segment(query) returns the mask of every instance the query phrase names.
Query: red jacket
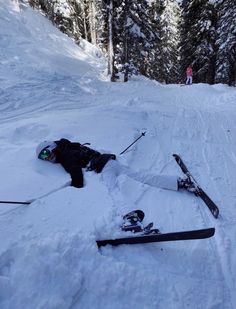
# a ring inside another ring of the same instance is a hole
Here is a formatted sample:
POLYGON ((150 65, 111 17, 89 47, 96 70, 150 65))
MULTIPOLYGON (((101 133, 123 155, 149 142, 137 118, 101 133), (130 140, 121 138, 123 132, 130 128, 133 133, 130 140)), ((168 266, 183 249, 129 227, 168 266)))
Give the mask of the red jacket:
POLYGON ((192 68, 190 67, 188 67, 186 71, 186 75, 188 76, 192 76, 193 75, 192 68))

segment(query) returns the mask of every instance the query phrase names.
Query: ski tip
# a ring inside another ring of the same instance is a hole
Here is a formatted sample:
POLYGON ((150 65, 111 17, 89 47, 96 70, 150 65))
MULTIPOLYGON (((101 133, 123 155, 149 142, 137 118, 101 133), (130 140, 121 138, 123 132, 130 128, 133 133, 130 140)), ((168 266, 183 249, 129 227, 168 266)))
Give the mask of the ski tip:
POLYGON ((174 157, 176 161, 180 159, 180 156, 177 154, 173 154, 173 158, 174 157))

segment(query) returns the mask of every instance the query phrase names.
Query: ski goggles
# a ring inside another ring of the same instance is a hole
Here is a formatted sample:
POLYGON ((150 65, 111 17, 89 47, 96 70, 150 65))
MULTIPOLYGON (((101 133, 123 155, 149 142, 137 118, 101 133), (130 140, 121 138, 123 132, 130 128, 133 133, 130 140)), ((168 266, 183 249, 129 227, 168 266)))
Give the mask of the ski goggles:
POLYGON ((38 157, 39 159, 46 160, 51 155, 51 151, 47 148, 46 148, 44 149, 40 152, 40 153, 38 157))
POLYGON ((48 146, 41 151, 38 156, 39 159, 45 160, 50 159, 48 158, 52 155, 52 151, 55 147, 54 145, 52 146, 48 146))

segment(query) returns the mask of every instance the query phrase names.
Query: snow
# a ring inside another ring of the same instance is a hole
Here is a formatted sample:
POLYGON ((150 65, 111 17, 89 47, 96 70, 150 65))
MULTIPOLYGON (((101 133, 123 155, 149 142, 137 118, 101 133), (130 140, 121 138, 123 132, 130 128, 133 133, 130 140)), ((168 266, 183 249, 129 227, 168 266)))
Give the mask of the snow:
POLYGON ((236 205, 236 145, 235 141, 236 89, 225 85, 194 84, 190 86, 164 85, 137 76, 127 83, 110 83, 104 74, 106 63, 98 49, 83 40, 80 47, 56 29, 40 14, 25 6, 21 8, 9 0, 0 0, 0 173, 1 177, 0 200, 23 201, 36 199, 29 205, 0 204, 0 308, 7 309, 50 308, 138 308, 179 308, 236 309, 236 283, 236 223, 235 219, 236 205), (111 152, 118 154, 146 130, 147 134, 124 154, 118 157, 118 161, 138 172, 145 170, 154 174, 182 176, 181 172, 172 156, 173 152, 180 154, 195 177, 220 208, 220 217, 216 220, 201 200, 186 192, 169 191, 142 184, 124 175, 118 177, 115 191, 109 190, 101 175, 85 171, 86 186, 80 190, 67 185, 70 179, 61 166, 41 161, 35 157, 35 147, 44 139, 55 140, 62 137, 83 143, 90 142, 92 147, 100 151, 111 152), (215 227, 217 233, 211 239, 113 247, 109 246, 98 249, 95 240, 120 235, 121 214, 133 209, 142 209, 146 215, 144 223, 154 222, 154 226, 165 232, 215 227))

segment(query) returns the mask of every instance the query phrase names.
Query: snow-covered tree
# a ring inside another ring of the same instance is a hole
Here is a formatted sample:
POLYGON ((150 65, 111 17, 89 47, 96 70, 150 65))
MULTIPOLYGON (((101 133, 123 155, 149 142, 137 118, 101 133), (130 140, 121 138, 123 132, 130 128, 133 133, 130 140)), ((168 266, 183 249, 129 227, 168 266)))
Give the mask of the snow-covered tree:
POLYGON ((115 64, 115 59, 117 52, 117 48, 119 40, 117 24, 118 23, 117 18, 117 9, 119 6, 121 1, 109 0, 97 0, 95 8, 96 8, 96 22, 97 28, 96 26, 97 36, 97 45, 107 54, 108 64, 108 73, 110 76, 111 81, 115 81, 117 77, 117 72, 118 72, 117 68, 115 64))
POLYGON ((194 82, 202 82, 213 83, 215 74, 215 56, 216 50, 215 46, 216 34, 216 13, 214 3, 210 0, 193 0, 191 1, 183 1, 182 6, 182 12, 180 36, 181 43, 180 44, 180 52, 182 72, 183 74, 187 66, 192 65, 194 73, 194 82))
POLYGON ((108 75, 109 73, 111 77, 111 81, 115 81, 116 79, 115 56, 115 22, 114 15, 115 9, 114 0, 109 0, 108 7, 108 52, 108 75))
POLYGON ((164 4, 163 0, 154 0, 149 2, 148 12, 149 20, 150 18, 152 24, 152 28, 155 33, 156 36, 151 47, 147 49, 143 64, 144 68, 144 73, 143 74, 150 78, 158 80, 164 82, 163 63, 162 53, 161 34, 161 16, 163 12, 164 8, 164 4))
POLYGON ((216 75, 215 82, 220 83, 226 83, 230 85, 236 85, 236 2, 234 1, 226 0, 222 1, 222 0, 217 2, 218 16, 217 39, 217 45, 218 53, 217 51, 216 70, 216 75))
POLYGON ((38 9, 46 15, 61 31, 74 38, 76 42, 79 42, 80 38, 84 35, 84 27, 82 10, 81 1, 79 0, 28 0, 31 6, 38 9))
POLYGON ((194 82, 204 82, 209 83, 218 82, 232 84, 236 84, 236 2, 228 0, 139 0, 135 1, 125 0, 18 0, 24 3, 28 2, 33 7, 40 10, 46 16, 63 32, 70 36, 78 43, 83 38, 98 46, 106 53, 108 60, 108 72, 113 82, 122 75, 125 82, 132 73, 140 73, 148 77, 167 83, 177 82, 185 79, 185 71, 187 66, 192 65, 194 74, 194 82), (180 14, 179 4, 181 8, 180 14))
POLYGON ((124 77, 124 81, 127 81, 129 75, 135 72, 142 72, 143 74, 145 59, 146 61, 148 51, 152 49, 156 36, 152 22, 153 22, 148 13, 148 2, 145 0, 133 3, 127 0, 100 0, 100 7, 104 12, 104 5, 106 6, 107 10, 99 22, 101 26, 99 32, 100 32, 99 41, 107 46, 108 56, 108 68, 113 81, 117 77, 117 73, 122 73, 124 77))
POLYGON ((145 0, 134 2, 128 0, 124 0, 122 3, 122 7, 119 7, 117 12, 118 12, 119 21, 118 28, 120 40, 120 44, 119 49, 120 53, 118 55, 117 60, 121 67, 124 74, 125 82, 128 78, 128 75, 137 72, 145 72, 145 65, 148 65, 149 52, 153 50, 155 42, 158 38, 157 34, 155 30, 155 25, 152 18, 149 13, 150 11, 150 6, 149 1, 145 0))
POLYGON ((167 83, 172 83, 178 81, 179 76, 178 53, 179 38, 178 29, 179 10, 179 6, 176 0, 163 0, 163 11, 161 15, 161 32, 160 30, 161 45, 162 71, 162 75, 161 79, 167 83))

